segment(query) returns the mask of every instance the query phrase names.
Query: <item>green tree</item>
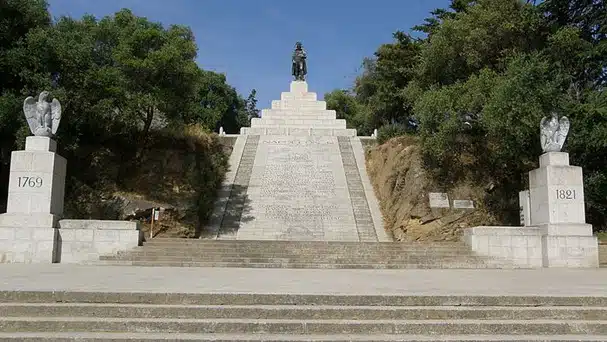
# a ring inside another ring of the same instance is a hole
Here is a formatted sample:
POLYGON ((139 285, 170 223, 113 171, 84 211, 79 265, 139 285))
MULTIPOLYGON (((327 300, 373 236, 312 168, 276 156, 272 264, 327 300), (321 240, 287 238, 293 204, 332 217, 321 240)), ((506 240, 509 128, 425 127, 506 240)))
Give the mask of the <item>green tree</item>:
POLYGON ((369 124, 376 127, 389 123, 400 122, 407 122, 411 114, 412 105, 404 95, 403 90, 415 76, 415 67, 420 49, 419 41, 400 31, 393 34, 394 43, 381 45, 375 53, 375 58, 366 60, 363 65, 365 69, 362 75, 357 78, 354 88, 357 100, 368 108, 370 117, 369 124))
POLYGON ((324 95, 324 99, 327 104, 327 109, 336 111, 336 115, 338 119, 345 119, 348 127, 357 129, 359 135, 370 135, 374 129, 370 121, 370 116, 367 107, 360 103, 352 92, 347 90, 336 89, 324 95))
POLYGON ((246 100, 246 110, 248 118, 248 122, 250 125, 250 119, 255 118, 259 118, 260 116, 260 112, 257 108, 257 103, 258 101, 256 97, 257 92, 256 89, 252 89, 249 95, 246 100))

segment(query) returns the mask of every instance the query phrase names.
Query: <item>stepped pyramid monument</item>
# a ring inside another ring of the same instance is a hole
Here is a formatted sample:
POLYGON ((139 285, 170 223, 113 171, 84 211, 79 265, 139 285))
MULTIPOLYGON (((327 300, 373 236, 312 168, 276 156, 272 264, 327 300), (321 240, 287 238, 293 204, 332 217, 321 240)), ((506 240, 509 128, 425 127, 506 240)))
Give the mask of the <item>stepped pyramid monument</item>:
POLYGON ((326 109, 326 102, 318 100, 316 92, 310 92, 306 78, 305 52, 299 46, 295 51, 293 61, 293 73, 295 80, 291 82, 289 91, 281 94, 280 100, 272 101, 271 108, 261 110, 261 118, 252 118, 251 127, 242 128, 236 139, 230 161, 230 170, 227 175, 208 230, 213 238, 223 239, 256 240, 345 241, 391 241, 384 230, 377 200, 366 172, 363 145, 355 129, 348 129, 345 120, 336 118, 336 111, 326 109), (303 63, 298 63, 298 53, 304 56, 303 63))

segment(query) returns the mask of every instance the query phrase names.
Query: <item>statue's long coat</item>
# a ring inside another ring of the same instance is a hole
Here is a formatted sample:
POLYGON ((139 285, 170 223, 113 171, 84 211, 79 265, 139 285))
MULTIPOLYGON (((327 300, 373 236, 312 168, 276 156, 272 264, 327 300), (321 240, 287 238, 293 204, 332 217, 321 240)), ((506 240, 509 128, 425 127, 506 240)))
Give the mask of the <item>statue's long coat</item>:
POLYGON ((307 73, 306 52, 302 49, 303 50, 295 50, 293 54, 293 58, 292 58, 294 62, 292 64, 292 74, 294 77, 297 73, 297 62, 300 61, 303 63, 303 74, 307 76, 307 73))

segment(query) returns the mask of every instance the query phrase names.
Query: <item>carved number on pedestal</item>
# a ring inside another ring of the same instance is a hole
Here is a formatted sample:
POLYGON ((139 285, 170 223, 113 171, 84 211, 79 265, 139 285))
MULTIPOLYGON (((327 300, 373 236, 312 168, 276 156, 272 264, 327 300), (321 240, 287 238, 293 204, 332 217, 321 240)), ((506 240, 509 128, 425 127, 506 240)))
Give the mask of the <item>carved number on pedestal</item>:
POLYGON ((20 187, 39 188, 43 185, 43 181, 41 177, 18 177, 18 186, 20 187))
POLYGON ((569 190, 571 189, 565 190, 561 189, 557 189, 556 191, 557 199, 567 200, 571 200, 576 199, 576 191, 574 190, 569 190))

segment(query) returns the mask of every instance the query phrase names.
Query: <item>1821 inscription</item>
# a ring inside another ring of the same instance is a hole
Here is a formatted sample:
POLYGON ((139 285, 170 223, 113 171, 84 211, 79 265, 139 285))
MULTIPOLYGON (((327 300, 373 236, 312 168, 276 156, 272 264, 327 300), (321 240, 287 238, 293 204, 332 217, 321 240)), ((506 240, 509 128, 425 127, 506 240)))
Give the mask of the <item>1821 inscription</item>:
POLYGON ((576 199, 576 191, 571 189, 556 189, 556 195, 557 199, 564 200, 572 200, 576 199))

